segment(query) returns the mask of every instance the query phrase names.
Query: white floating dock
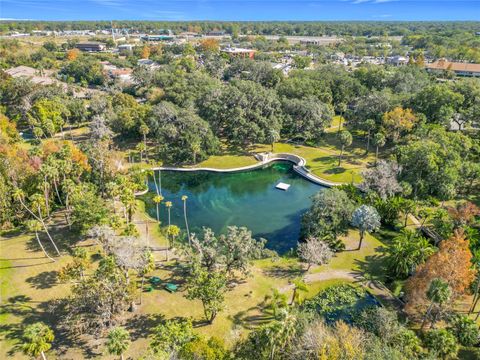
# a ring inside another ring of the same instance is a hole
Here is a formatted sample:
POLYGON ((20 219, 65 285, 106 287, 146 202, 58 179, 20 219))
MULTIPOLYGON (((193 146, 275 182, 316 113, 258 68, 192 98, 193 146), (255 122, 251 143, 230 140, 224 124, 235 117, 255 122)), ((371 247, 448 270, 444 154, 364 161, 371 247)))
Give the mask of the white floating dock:
POLYGON ((291 185, 290 184, 286 184, 286 183, 281 182, 276 185, 277 190, 278 189, 286 191, 287 190, 288 190, 291 185))

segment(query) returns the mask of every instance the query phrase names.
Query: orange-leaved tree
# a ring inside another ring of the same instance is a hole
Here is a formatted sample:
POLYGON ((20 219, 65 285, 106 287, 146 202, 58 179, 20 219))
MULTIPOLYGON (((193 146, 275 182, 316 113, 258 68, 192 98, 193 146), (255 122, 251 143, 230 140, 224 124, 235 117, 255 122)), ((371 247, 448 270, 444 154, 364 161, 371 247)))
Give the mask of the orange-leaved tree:
POLYGON ((474 279, 475 274, 471 263, 472 255, 469 248, 468 240, 465 240, 463 231, 459 228, 450 239, 445 240, 440 243, 438 252, 434 254, 423 264, 418 266, 416 272, 407 282, 405 287, 407 303, 405 309, 410 314, 419 314, 423 315, 428 307, 429 303, 427 296, 427 291, 433 279, 441 279, 447 283, 450 288, 452 293, 451 300, 453 301, 465 295, 474 279))

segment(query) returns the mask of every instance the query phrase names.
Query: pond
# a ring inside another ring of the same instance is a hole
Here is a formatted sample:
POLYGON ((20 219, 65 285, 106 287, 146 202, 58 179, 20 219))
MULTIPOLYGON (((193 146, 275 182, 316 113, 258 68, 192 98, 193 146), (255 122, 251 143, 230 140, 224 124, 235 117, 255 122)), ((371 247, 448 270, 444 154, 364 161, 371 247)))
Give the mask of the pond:
MULTIPOLYGON (((182 195, 188 195, 187 212, 190 231, 197 234, 201 232, 202 227, 209 227, 216 233, 224 232, 227 226, 233 225, 246 227, 252 231, 254 238, 267 238, 267 247, 281 253, 295 247, 299 237, 301 216, 311 206, 311 196, 324 188, 305 179, 294 172, 292 163, 280 161, 268 165, 260 169, 242 172, 230 173, 220 173, 201 171, 189 172, 161 171, 162 185, 162 194, 165 198, 160 208, 160 216, 163 226, 168 223, 167 211, 164 205, 165 201, 170 201, 174 204, 171 209, 171 223, 184 229, 184 224, 182 195), (286 192, 275 188, 280 181, 291 185, 286 192)), ((147 201, 147 211, 154 219, 156 216, 155 206, 152 201, 147 201)), ((151 197, 155 194, 155 185, 152 178, 149 184, 151 197)))

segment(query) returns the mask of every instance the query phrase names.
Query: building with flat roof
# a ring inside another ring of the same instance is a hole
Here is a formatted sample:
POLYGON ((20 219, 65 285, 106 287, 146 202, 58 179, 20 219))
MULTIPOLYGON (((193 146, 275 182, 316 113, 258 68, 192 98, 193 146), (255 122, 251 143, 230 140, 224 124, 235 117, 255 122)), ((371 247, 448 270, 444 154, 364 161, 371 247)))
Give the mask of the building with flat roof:
POLYGON ((480 64, 461 62, 451 62, 445 59, 441 59, 432 63, 426 64, 427 71, 434 72, 453 71, 457 76, 474 77, 480 77, 480 64))
POLYGON ((231 57, 237 57, 248 58, 253 59, 255 54, 256 50, 251 49, 239 48, 225 48, 220 51, 227 54, 231 57))
POLYGON ((82 51, 91 52, 97 52, 104 51, 106 48, 106 44, 98 42, 92 42, 87 42, 77 43, 76 48, 82 51))

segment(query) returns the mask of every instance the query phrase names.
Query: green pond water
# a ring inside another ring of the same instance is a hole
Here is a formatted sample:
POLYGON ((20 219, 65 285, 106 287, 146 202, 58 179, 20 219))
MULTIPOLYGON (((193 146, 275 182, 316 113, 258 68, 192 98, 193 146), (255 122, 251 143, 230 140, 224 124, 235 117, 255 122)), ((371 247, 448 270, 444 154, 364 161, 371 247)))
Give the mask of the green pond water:
MULTIPOLYGON (((167 210, 164 205, 165 201, 170 201, 174 204, 171 209, 171 223, 183 229, 185 225, 184 221, 182 195, 187 195, 187 213, 190 232, 200 234, 202 227, 209 227, 216 233, 224 232, 229 225, 244 226, 251 230, 255 238, 267 238, 267 247, 282 253, 295 247, 299 237, 301 215, 311 206, 311 196, 324 188, 305 179, 294 172, 291 162, 276 162, 259 169, 250 171, 233 173, 217 173, 201 171, 189 172, 161 171, 162 193, 165 199, 160 208, 160 216, 163 226, 168 224, 167 210), (278 190, 275 187, 280 181, 291 185, 287 191, 278 190)), ((152 217, 156 217, 155 205, 151 201, 147 201, 147 211, 152 217)), ((151 178, 149 196, 153 196, 155 192, 155 184, 151 178)))

